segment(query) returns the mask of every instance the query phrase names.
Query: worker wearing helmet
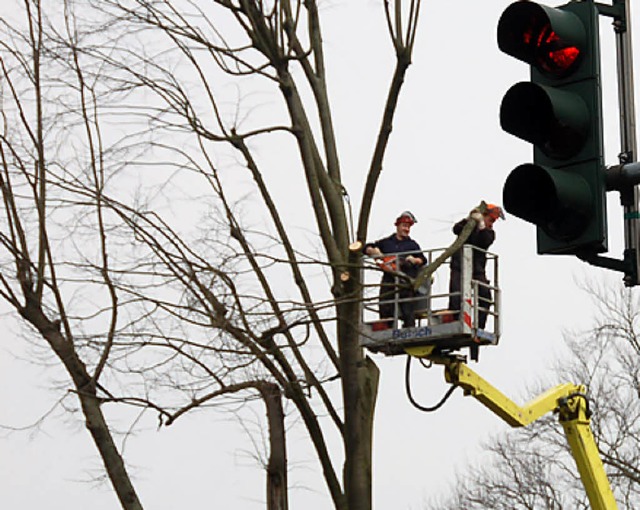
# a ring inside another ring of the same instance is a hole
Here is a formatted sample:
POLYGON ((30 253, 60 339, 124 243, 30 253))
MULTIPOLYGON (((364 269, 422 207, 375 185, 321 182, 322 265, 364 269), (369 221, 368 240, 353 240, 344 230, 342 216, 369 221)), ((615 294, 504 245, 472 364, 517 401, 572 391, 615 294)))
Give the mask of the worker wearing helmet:
POLYGON ((403 211, 395 220, 396 232, 387 237, 374 242, 365 244, 362 252, 372 257, 377 257, 384 272, 382 278, 380 290, 380 301, 379 310, 380 318, 393 318, 395 309, 394 296, 400 299, 399 306, 403 327, 413 327, 415 323, 415 300, 403 301, 403 299, 414 297, 415 293, 408 285, 396 292, 397 284, 395 272, 399 271, 413 278, 417 275, 419 267, 425 263, 425 258, 418 243, 410 238, 410 229, 417 221, 414 215, 409 211, 403 211), (390 256, 389 261, 385 261, 383 255, 394 255, 402 254, 398 256, 390 256), (390 265, 384 266, 386 262, 390 265))
MULTIPOLYGON (((477 224, 465 243, 481 249, 473 250, 472 269, 472 279, 488 285, 489 281, 486 275, 486 252, 495 240, 496 235, 493 226, 498 219, 506 219, 501 207, 494 204, 487 204, 483 214, 477 209, 472 210, 468 218, 459 221, 453 227, 453 233, 458 236, 470 219, 474 220, 477 224)), ((451 256, 449 294, 449 309, 459 311, 461 302, 461 249, 451 256)), ((479 300, 478 329, 484 329, 488 315, 487 311, 493 300, 491 290, 485 285, 478 285, 479 300)))

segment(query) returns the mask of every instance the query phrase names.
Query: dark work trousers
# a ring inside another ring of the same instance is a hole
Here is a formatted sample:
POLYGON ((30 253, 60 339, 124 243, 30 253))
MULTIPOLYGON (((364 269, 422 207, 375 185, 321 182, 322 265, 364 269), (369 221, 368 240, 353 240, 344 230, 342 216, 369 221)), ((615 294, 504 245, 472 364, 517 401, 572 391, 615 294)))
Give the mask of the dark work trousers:
MULTIPOLYGON (((493 299, 491 290, 487 287, 483 285, 478 285, 479 300, 478 303, 478 329, 484 329, 486 324, 488 313, 487 311, 490 306, 493 299)), ((449 291, 450 295, 449 300, 449 310, 459 311, 461 307, 461 297, 460 293, 461 287, 461 274, 459 270, 451 270, 450 274, 449 291)), ((483 276, 474 279, 484 283, 489 283, 488 279, 483 276)), ((455 314, 455 318, 458 319, 458 314, 455 314)))
MULTIPOLYGON (((394 300, 415 297, 415 293, 410 289, 405 288, 397 289, 397 285, 393 283, 382 282, 380 289, 379 298, 380 302, 379 307, 379 314, 381 319, 394 318, 395 306, 394 300)), ((399 309, 399 317, 402 321, 405 328, 415 326, 415 309, 417 304, 415 300, 398 303, 399 309)))

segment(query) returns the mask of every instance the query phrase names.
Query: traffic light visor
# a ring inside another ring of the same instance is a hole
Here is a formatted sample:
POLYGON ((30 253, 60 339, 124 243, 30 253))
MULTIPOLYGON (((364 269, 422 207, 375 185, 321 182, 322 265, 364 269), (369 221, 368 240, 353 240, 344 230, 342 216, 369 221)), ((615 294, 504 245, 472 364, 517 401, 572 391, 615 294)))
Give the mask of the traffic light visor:
POLYGON ((514 169, 507 178, 503 191, 503 202, 506 210, 515 216, 537 225, 550 237, 558 241, 568 241, 578 238, 584 231, 588 223, 588 213, 593 201, 588 183, 581 176, 561 171, 551 172, 544 167, 533 164, 523 164, 514 169))
POLYGON ((533 66, 543 74, 560 79, 569 74, 578 66, 586 46, 586 31, 581 21, 574 13, 529 2, 514 2, 503 12, 498 25, 498 45, 500 50, 533 66))

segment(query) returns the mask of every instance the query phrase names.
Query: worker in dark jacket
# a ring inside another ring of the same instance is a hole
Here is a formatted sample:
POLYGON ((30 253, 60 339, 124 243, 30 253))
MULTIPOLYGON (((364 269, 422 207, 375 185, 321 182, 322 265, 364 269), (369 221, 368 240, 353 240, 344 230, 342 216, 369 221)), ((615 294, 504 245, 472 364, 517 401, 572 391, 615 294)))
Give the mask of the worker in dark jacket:
MULTIPOLYGON (((502 208, 493 204, 487 204, 484 214, 475 208, 471 213, 470 218, 478 223, 465 243, 480 249, 473 250, 472 261, 472 279, 485 284, 490 284, 486 274, 486 251, 491 246, 495 239, 496 235, 493 226, 496 220, 505 218, 502 208)), ((459 311, 461 303, 461 268, 462 248, 451 256, 449 293, 449 309, 459 311)), ((491 291, 486 285, 478 285, 479 300, 478 329, 484 329, 488 315, 487 311, 493 299, 491 291)), ((453 225, 453 233, 458 236, 470 219, 466 218, 453 225)))
MULTIPOLYGON (((417 275, 419 267, 425 264, 425 258, 418 243, 409 237, 411 227, 418 221, 410 211, 404 211, 395 219, 396 232, 388 237, 366 244, 363 250, 365 254, 374 257, 379 257, 379 264, 385 271, 381 280, 379 313, 381 318, 390 318, 394 316, 395 306, 393 300, 396 295, 400 300, 415 297, 415 292, 408 286, 401 287, 400 291, 396 293, 397 287, 396 277, 392 272, 399 271, 413 278, 417 275), (402 253, 399 257, 390 257, 389 268, 384 265, 383 255, 388 255, 402 253)), ((403 322, 403 327, 413 327, 415 323, 415 300, 399 302, 400 316, 403 322)))

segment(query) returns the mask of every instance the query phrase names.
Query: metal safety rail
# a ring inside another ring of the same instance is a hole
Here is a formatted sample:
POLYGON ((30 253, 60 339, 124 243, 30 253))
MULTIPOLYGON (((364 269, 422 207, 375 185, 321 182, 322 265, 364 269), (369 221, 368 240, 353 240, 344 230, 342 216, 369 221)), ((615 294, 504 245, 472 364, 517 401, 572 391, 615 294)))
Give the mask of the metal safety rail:
MULTIPOLYGON (((500 335, 501 290, 499 284, 498 255, 485 251, 487 257, 486 272, 490 283, 472 279, 473 250, 481 250, 468 244, 462 247, 460 292, 454 293, 449 292, 450 258, 441 264, 423 284, 415 295, 408 291, 414 282, 402 272, 403 260, 410 252, 385 254, 381 257, 366 257, 363 277, 364 287, 364 297, 362 305, 361 345, 371 351, 389 355, 404 354, 406 348, 423 346, 448 351, 453 351, 467 347, 476 348, 481 345, 497 345, 500 335), (412 327, 402 327, 402 307, 407 304, 414 309, 416 324, 412 327), (385 285, 381 295, 381 274, 385 270, 393 276, 393 284, 385 285), (449 310, 449 299, 457 293, 460 297, 460 310, 449 310), (491 292, 492 296, 489 302, 480 299, 479 289, 486 286, 491 292), (388 317, 379 317, 380 304, 386 304, 393 311, 388 317), (484 329, 478 328, 480 312, 488 314, 484 329)), ((438 248, 423 251, 427 267, 434 263, 446 248, 438 248)))

